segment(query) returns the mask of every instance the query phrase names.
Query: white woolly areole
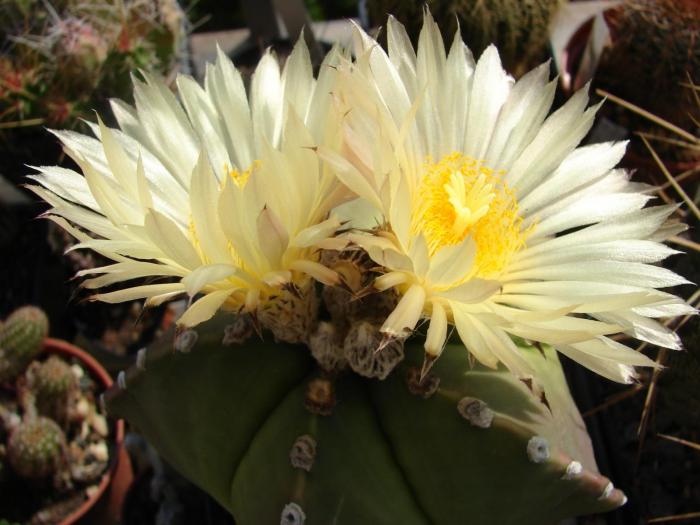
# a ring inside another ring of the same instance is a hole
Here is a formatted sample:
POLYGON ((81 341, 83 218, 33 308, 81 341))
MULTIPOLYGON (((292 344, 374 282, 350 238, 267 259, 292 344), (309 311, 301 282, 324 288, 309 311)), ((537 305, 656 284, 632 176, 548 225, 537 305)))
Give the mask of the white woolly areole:
POLYGON ((306 517, 304 512, 302 508, 298 504, 294 502, 289 502, 283 509, 280 520, 280 525, 304 525, 306 517))
POLYGON ((571 461, 567 466, 564 474, 561 479, 564 480, 569 480, 574 479, 578 477, 582 474, 583 470, 582 464, 576 461, 571 461))
POLYGON ((527 454, 530 461, 537 464, 542 463, 548 459, 549 459, 550 455, 549 443, 544 437, 538 436, 534 436, 528 441, 527 448, 527 454))

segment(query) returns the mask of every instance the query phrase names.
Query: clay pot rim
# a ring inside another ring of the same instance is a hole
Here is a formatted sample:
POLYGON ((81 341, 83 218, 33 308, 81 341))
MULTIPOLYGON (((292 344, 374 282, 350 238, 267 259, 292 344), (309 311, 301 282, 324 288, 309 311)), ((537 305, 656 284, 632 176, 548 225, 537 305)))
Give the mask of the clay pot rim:
MULTIPOLYGON (((103 475, 94 494, 87 498, 80 506, 61 521, 58 525, 72 525, 85 515, 103 496, 109 486, 118 463, 119 451, 123 445, 125 429, 123 420, 119 419, 114 423, 114 432, 112 436, 113 452, 109 467, 103 475)), ((104 391, 113 384, 113 380, 109 374, 96 359, 80 348, 66 341, 53 338, 45 338, 41 354, 57 354, 64 357, 75 358, 83 364, 92 377, 102 384, 104 391)))

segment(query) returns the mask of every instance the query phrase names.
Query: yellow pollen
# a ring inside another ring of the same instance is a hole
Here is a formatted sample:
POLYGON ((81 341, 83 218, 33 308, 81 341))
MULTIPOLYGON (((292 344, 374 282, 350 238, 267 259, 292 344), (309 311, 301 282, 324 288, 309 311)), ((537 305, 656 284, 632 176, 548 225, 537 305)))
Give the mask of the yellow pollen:
POLYGON ((412 231, 415 235, 422 233, 425 237, 432 255, 441 248, 459 243, 467 236, 473 237, 477 248, 474 276, 494 277, 504 270, 514 253, 523 247, 530 229, 523 229, 517 201, 514 194, 502 179, 503 172, 496 173, 476 160, 458 153, 453 153, 444 157, 437 163, 428 162, 418 190, 418 201, 413 214, 412 231))
POLYGON ((192 242, 195 249, 200 257, 203 261, 208 262, 208 258, 204 252, 203 252, 192 214, 190 213, 188 228, 191 242, 192 242))
POLYGON ((248 168, 242 172, 235 168, 230 167, 227 163, 223 165, 225 171, 239 188, 243 188, 247 182, 251 174, 260 167, 262 161, 258 160, 254 160, 252 164, 248 168))

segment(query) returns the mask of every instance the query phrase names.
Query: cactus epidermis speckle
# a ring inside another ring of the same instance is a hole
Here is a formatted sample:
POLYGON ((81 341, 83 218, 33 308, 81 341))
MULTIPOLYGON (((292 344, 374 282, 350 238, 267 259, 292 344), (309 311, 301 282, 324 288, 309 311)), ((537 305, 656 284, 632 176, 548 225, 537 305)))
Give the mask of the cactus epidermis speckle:
POLYGON ((7 453, 9 462, 14 471, 20 476, 27 479, 42 479, 54 474, 60 465, 65 449, 65 437, 62 431, 54 421, 44 417, 38 417, 22 423, 22 424, 14 430, 9 439, 7 453))
POLYGON ((580 476, 583 471, 583 467, 581 463, 577 461, 572 461, 567 465, 565 473, 561 476, 563 480, 570 480, 580 476))
POLYGON ((295 441, 290 452, 290 461, 293 467, 301 469, 310 472, 313 466, 316 454, 316 440, 311 436, 307 434, 298 437, 295 441))
POLYGON ((543 437, 539 436, 534 436, 528 441, 527 448, 527 454, 529 459, 534 463, 541 463, 550 458, 549 442, 543 437))
POLYGON ((314 414, 326 416, 331 415, 336 402, 334 386, 332 381, 326 378, 314 378, 306 385, 305 406, 307 410, 314 414))
POLYGON ((191 351, 195 345, 198 338, 198 334, 195 330, 187 329, 176 335, 174 343, 174 347, 178 352, 187 353, 191 351))
POLYGON ((303 510, 297 503, 291 502, 291 503, 286 504, 282 512, 280 520, 280 525, 304 525, 306 518, 305 514, 303 510))
POLYGON ((48 333, 48 319, 41 309, 31 306, 25 306, 14 311, 5 321, 0 329, 0 382, 10 381, 21 374, 41 349, 43 341, 48 333))
POLYGON ((253 326, 249 315, 237 315, 232 323, 231 323, 224 328, 224 335, 221 343, 226 346, 231 345, 236 345, 244 343, 248 339, 249 339, 253 332, 253 326))
POLYGON ((469 397, 463 397, 458 403, 457 409, 460 415, 472 425, 479 428, 489 428, 493 422, 494 414, 493 412, 484 401, 469 397))

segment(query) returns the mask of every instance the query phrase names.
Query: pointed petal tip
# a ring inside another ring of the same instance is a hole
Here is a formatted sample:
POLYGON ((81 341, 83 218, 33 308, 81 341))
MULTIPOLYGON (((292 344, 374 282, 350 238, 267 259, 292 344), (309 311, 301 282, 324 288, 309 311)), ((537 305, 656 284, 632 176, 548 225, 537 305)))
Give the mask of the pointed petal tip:
POLYGON ((421 368, 419 379, 419 384, 422 384, 424 380, 427 376, 434 365, 438 358, 439 357, 426 353, 424 355, 424 359, 421 368))

